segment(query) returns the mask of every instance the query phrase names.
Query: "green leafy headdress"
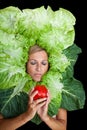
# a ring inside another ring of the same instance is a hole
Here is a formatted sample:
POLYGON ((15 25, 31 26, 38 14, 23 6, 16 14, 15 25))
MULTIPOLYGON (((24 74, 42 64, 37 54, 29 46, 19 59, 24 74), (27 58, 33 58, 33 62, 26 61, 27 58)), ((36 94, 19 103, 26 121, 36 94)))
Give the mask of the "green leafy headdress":
MULTIPOLYGON (((32 80, 32 79, 29 74, 26 73, 26 63, 28 59, 28 52, 30 47, 36 44, 45 49, 47 52, 49 56, 49 61, 50 67, 48 72, 43 77, 41 82, 40 80, 40 84, 42 84, 46 85, 49 89, 51 93, 52 97, 51 103, 49 104, 49 108, 48 113, 52 116, 57 113, 59 107, 60 108, 61 107, 66 109, 70 111, 73 110, 81 109, 84 107, 85 99, 85 94, 83 86, 81 82, 74 78, 74 66, 78 57, 78 54, 82 53, 81 52, 81 48, 80 48, 74 43, 75 35, 74 25, 76 20, 72 13, 66 9, 60 8, 56 11, 53 11, 49 5, 45 10, 44 6, 34 9, 25 9, 21 10, 16 7, 10 6, 0 10, 0 113, 2 113, 5 118, 16 116, 27 110, 28 93, 31 88, 35 86, 36 82, 32 80)), ((41 121, 38 116, 37 114, 32 121, 36 123, 38 125, 41 121)))

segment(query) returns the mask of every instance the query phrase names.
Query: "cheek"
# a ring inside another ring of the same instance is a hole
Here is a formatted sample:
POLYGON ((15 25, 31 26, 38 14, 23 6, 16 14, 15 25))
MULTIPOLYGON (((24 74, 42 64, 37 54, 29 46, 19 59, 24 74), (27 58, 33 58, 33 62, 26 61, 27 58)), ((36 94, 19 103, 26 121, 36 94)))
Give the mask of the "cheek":
POLYGON ((48 67, 47 65, 44 69, 43 67, 43 74, 44 74, 48 71, 48 67))
POLYGON ((28 65, 27 70, 28 74, 32 75, 34 72, 34 68, 32 66, 28 65))

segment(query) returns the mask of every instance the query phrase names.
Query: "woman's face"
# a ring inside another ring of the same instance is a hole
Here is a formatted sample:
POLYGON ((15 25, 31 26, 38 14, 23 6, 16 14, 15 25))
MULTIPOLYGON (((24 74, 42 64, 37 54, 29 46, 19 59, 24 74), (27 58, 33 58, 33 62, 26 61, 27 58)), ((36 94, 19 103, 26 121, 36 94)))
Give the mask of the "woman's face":
POLYGON ((44 51, 38 51, 40 52, 36 52, 32 54, 30 54, 28 63, 27 64, 27 72, 29 73, 33 80, 39 82, 37 81, 41 81, 42 76, 47 72, 48 68, 48 57, 46 52, 44 51))

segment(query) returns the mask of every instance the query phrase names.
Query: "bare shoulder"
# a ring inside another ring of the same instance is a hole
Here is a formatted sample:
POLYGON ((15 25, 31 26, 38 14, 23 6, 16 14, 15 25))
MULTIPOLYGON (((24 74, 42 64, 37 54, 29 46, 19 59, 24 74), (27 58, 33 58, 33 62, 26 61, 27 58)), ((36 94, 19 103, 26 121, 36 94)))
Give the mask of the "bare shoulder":
POLYGON ((66 110, 62 108, 61 107, 58 111, 58 112, 56 116, 57 119, 60 119, 67 120, 67 110, 66 110))
POLYGON ((53 116, 53 118, 58 119, 65 119, 66 121, 67 117, 67 110, 66 110, 62 108, 59 109, 57 114, 53 116))
POLYGON ((58 111, 58 113, 63 112, 63 113, 67 113, 67 110, 63 108, 60 108, 58 111))
POLYGON ((3 119, 4 118, 2 114, 0 114, 0 119, 3 119))

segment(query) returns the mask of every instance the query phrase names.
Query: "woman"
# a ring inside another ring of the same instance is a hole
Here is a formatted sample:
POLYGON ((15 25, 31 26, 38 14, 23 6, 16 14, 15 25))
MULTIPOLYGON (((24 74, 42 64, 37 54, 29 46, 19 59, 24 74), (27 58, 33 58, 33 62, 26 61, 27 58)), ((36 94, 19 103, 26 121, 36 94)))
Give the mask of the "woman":
MULTIPOLYGON (((55 130, 66 130, 67 124, 67 111, 61 108, 62 109, 58 110, 58 114, 53 116, 54 117, 50 117, 48 114, 48 106, 51 99, 50 98, 50 93, 49 91, 48 96, 47 98, 43 98, 35 100, 33 100, 34 96, 38 93, 37 91, 33 92, 33 89, 32 89, 29 94, 29 98, 27 111, 22 114, 19 115, 19 116, 9 119, 4 119, 2 114, 1 116, 0 114, 0 130, 14 130, 20 128, 22 128, 22 126, 31 120, 35 115, 37 113, 41 119, 50 129, 55 130)), ((37 45, 34 45, 34 46, 30 48, 29 53, 29 59, 27 63, 27 71, 34 81, 38 82, 41 81, 41 80, 43 76, 48 70, 49 67, 48 62, 48 56, 45 50, 44 50, 37 45)))

